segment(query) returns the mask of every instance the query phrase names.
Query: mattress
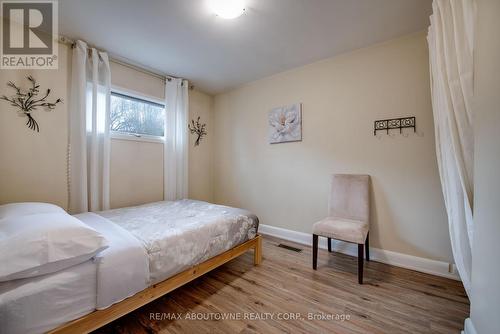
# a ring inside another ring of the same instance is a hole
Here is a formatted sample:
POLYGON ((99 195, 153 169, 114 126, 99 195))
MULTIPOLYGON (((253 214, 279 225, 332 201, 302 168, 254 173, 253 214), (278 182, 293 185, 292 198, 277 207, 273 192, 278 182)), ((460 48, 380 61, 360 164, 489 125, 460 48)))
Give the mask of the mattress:
POLYGON ((29 278, 21 279, 0 283, 0 333, 17 334, 42 333, 52 329, 64 323, 92 312, 96 306, 96 299, 97 283, 96 279, 97 265, 95 261, 90 260, 55 273, 29 278))
POLYGON ((150 284, 155 284, 191 267, 222 253, 256 236, 258 225, 258 218, 248 211, 194 200, 180 200, 178 201, 163 201, 137 206, 98 212, 99 215, 108 219, 133 234, 143 245, 147 252, 149 266, 150 284))

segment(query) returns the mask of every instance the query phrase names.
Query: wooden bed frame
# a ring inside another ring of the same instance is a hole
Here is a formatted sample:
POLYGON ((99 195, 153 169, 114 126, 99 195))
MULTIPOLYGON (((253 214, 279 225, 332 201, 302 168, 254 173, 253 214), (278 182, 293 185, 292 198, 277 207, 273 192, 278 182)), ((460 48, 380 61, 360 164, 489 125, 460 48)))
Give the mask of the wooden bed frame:
POLYGON ((256 237, 206 261, 148 288, 120 302, 102 310, 97 310, 89 314, 60 326, 48 332, 54 334, 73 333, 88 333, 105 325, 168 293, 241 255, 250 249, 254 249, 254 265, 260 265, 262 258, 262 239, 259 234, 256 237))

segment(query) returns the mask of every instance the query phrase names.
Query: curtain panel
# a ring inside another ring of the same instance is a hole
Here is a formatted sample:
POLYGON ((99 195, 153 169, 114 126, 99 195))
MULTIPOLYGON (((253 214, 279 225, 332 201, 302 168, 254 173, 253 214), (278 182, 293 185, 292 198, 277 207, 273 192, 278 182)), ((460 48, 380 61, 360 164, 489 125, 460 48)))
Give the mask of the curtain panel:
POLYGON ((189 113, 188 90, 189 85, 187 80, 172 78, 167 78, 165 95, 166 115, 165 120, 166 142, 164 146, 164 200, 174 200, 183 199, 188 197, 188 145, 189 141, 188 132, 188 117, 189 113))
POLYGON ((473 229, 473 170, 474 158, 473 117, 471 105, 473 94, 473 61, 475 4, 473 0, 433 0, 433 13, 430 18, 431 24, 428 32, 431 84, 431 93, 435 130, 437 160, 448 219, 451 244, 455 263, 467 293, 470 294, 473 229))
POLYGON ((68 164, 69 212, 76 213, 109 209, 110 137, 109 122, 111 77, 108 57, 107 53, 88 47, 84 41, 77 41, 73 47, 72 62, 72 72, 70 98, 68 164))

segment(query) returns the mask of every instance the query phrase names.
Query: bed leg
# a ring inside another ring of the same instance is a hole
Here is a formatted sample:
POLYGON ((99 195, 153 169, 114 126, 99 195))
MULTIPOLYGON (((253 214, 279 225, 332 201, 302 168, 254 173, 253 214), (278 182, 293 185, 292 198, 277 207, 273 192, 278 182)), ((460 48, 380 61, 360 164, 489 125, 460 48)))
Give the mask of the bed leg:
POLYGON ((256 243, 254 249, 254 265, 260 265, 262 260, 262 238, 259 234, 257 237, 256 235, 256 243))

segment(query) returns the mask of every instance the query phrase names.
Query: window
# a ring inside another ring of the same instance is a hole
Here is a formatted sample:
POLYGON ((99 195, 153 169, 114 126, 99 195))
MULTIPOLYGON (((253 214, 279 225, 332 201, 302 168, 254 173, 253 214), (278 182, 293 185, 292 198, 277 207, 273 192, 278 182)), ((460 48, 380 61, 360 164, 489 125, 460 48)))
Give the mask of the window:
POLYGON ((137 137, 147 136, 158 137, 164 137, 165 129, 164 130, 165 110, 165 106, 155 102, 115 92, 111 92, 110 128, 114 133, 131 134, 137 137))

